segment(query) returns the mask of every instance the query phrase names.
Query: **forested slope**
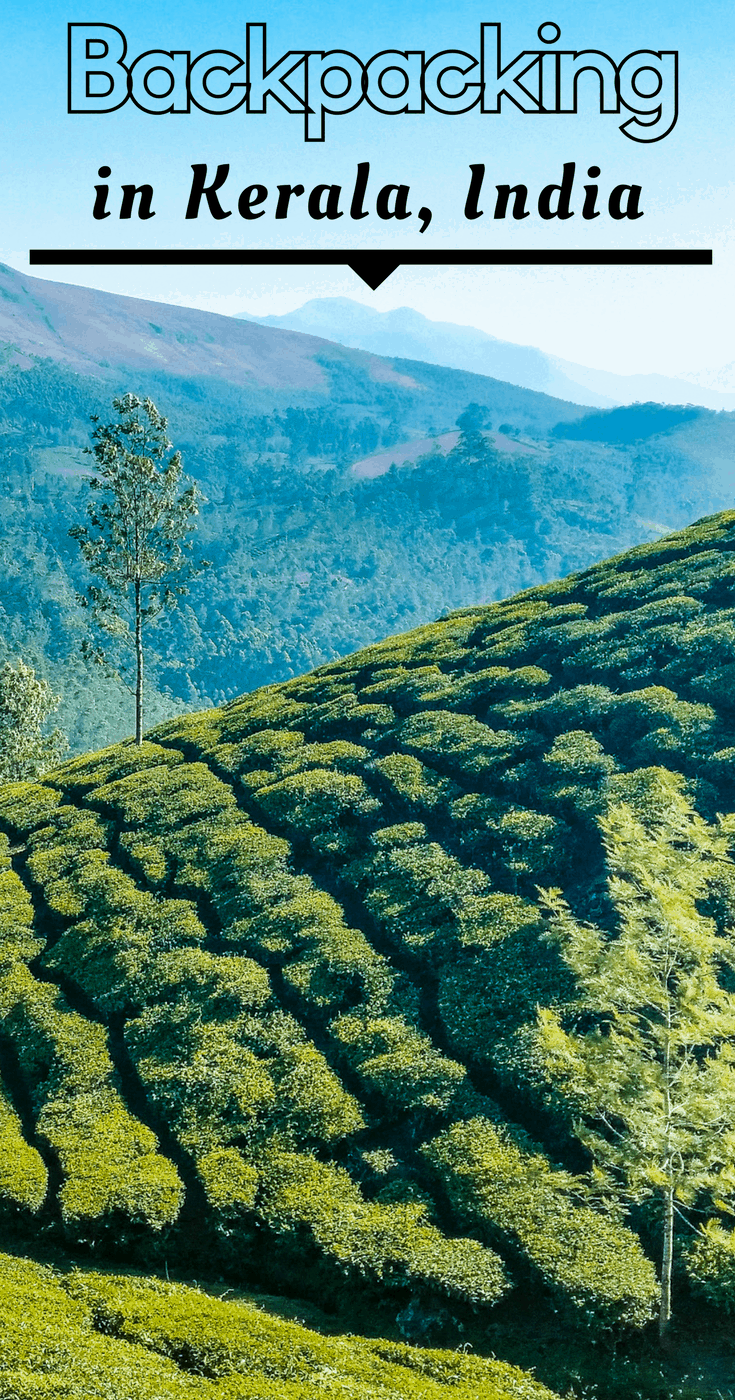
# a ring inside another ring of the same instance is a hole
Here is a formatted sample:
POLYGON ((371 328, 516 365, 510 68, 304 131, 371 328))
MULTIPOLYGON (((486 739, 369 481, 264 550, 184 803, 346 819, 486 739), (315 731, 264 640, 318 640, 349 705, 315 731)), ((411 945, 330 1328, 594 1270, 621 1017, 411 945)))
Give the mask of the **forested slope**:
POLYGON ((257 686, 287 678, 454 608, 508 596, 732 503, 735 415, 646 406, 575 419, 577 407, 475 375, 405 362, 390 367, 393 378, 371 377, 363 363, 322 358, 322 392, 262 391, 211 379, 186 380, 158 370, 123 372, 109 385, 46 361, 0 374, 0 468, 4 482, 0 540, 0 661, 24 656, 63 697, 59 720, 76 753, 123 737, 132 728, 128 693, 80 658, 89 620, 76 599, 88 581, 69 529, 82 515, 91 411, 108 421, 113 390, 149 393, 168 417, 170 436, 205 496, 195 553, 214 561, 179 611, 148 637, 148 719, 151 724, 182 708, 222 702, 257 686), (490 436, 466 430, 449 457, 437 452, 371 480, 356 478, 351 466, 378 450, 388 452, 399 443, 454 429, 473 400, 490 436), (498 428, 508 450, 496 450, 498 428))
MULTIPOLYGON (((3 871, 0 877, 0 1199, 6 1224, 29 1246, 42 1237, 159 1267, 164 1260, 313 1294, 328 1305, 376 1306, 414 1338, 509 1306, 597 1336, 645 1328, 657 1305, 655 1220, 644 1210, 627 1214, 602 1194, 560 1099, 540 1071, 534 1036, 537 1006, 563 1006, 572 994, 567 972, 545 936, 538 886, 560 885, 577 915, 610 924, 599 816, 622 800, 650 822, 668 791, 687 792, 706 821, 733 809, 735 741, 735 513, 731 512, 567 578, 491 606, 469 609, 218 709, 182 716, 152 731, 141 749, 125 744, 71 761, 38 783, 7 785, 0 793, 3 871)), ((735 1305, 733 1240, 723 1199, 705 1208, 714 1223, 706 1236, 681 1226, 676 1263, 684 1295, 728 1311, 735 1305)), ((709 912, 723 932, 735 915, 735 881, 712 887, 709 912)))

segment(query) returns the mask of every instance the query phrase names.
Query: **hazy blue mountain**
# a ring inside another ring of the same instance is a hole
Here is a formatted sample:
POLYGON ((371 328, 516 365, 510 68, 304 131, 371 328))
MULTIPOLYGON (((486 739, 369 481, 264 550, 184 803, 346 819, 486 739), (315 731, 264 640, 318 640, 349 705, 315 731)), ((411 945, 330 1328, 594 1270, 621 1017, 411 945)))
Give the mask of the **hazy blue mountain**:
POLYGON ((547 432, 557 421, 577 417, 575 401, 554 399, 548 391, 528 393, 514 383, 499 381, 476 367, 462 372, 420 360, 398 364, 376 353, 335 343, 315 334, 290 331, 201 310, 125 296, 28 276, 0 263, 0 368, 27 368, 44 359, 97 380, 118 382, 123 371, 131 383, 158 384, 162 393, 178 399, 182 382, 199 384, 197 395, 211 404, 223 395, 235 398, 238 413, 299 405, 319 409, 339 403, 343 412, 362 418, 367 410, 377 411, 388 434, 387 445, 451 428, 470 400, 490 408, 494 426, 505 420, 522 430, 547 432))
POLYGON ((350 299, 337 297, 310 300, 304 306, 280 316, 253 317, 241 312, 238 318, 327 338, 349 347, 472 371, 588 406, 606 407, 635 402, 692 403, 715 409, 735 410, 735 394, 713 390, 687 381, 656 374, 620 375, 579 365, 547 354, 538 349, 500 340, 474 327, 432 321, 408 306, 383 313, 350 299))

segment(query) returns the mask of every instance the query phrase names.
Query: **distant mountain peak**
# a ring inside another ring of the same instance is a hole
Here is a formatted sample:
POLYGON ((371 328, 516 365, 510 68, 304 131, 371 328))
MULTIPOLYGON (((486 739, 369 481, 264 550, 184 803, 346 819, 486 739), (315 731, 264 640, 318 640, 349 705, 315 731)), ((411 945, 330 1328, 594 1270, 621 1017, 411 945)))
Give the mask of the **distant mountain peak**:
POLYGON ((729 391, 731 380, 724 371, 720 380, 715 376, 676 378, 655 374, 622 375, 577 364, 535 348, 504 341, 476 327, 431 320, 415 308, 403 307, 382 311, 343 296, 308 300, 303 306, 285 314, 260 317, 241 312, 238 317, 273 327, 311 333, 341 344, 387 356, 416 360, 482 374, 589 407, 613 407, 640 401, 698 405, 714 409, 735 410, 735 392, 729 391))

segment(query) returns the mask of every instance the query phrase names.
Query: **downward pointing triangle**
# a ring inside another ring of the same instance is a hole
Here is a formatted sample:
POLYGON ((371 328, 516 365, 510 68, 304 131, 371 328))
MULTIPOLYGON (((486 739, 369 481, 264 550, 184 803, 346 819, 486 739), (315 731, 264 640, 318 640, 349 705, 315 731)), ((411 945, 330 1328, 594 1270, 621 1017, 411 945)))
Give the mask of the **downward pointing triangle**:
POLYGON ((360 253, 348 258, 348 265, 372 290, 376 290, 401 264, 400 258, 390 254, 380 253, 360 253))

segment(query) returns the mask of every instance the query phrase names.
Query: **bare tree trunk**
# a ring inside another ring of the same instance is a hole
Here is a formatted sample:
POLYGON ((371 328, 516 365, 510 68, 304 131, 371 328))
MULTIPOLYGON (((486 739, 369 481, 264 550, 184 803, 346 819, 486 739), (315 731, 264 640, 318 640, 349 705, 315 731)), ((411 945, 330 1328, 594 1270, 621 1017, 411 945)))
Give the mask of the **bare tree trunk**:
POLYGON ((672 1270, 673 1258, 674 1194, 673 1185, 669 1184, 666 1189, 664 1200, 663 1247, 661 1289, 661 1300, 658 1329, 660 1344, 665 1346, 671 1315, 672 1270))
POLYGON ((138 745, 142 744, 143 730, 143 656, 142 633, 141 586, 140 580, 135 580, 135 638, 136 660, 136 728, 135 741, 138 745))

